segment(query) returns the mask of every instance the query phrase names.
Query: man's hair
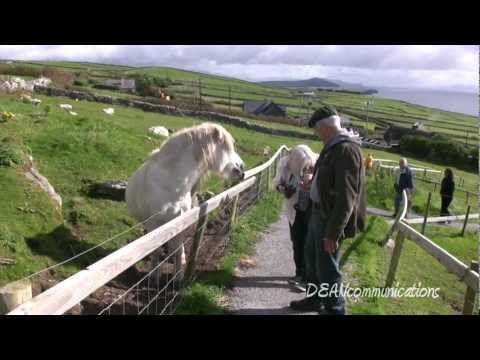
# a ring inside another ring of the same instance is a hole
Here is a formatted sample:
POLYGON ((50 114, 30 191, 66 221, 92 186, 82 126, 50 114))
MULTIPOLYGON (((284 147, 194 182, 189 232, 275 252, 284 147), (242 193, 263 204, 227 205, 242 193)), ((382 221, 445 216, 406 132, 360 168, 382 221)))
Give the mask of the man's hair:
POLYGON ((401 158, 399 162, 402 163, 403 163, 404 166, 408 166, 408 162, 406 158, 401 158))
POLYGON ((334 129, 339 130, 341 130, 342 129, 341 124, 341 119, 339 116, 335 115, 329 117, 317 122, 315 125, 315 126, 324 125, 322 126, 327 126, 334 129))

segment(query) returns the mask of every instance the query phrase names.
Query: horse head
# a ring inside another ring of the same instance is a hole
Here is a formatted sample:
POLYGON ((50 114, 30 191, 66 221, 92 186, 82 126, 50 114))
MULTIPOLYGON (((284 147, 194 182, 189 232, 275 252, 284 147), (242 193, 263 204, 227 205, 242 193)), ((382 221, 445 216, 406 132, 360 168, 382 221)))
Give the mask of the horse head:
POLYGON ((212 127, 211 131, 214 148, 211 154, 210 165, 209 170, 218 173, 226 180, 234 182, 238 182, 244 179, 245 164, 235 149, 235 143, 231 134, 219 125, 215 124, 206 124, 212 127))

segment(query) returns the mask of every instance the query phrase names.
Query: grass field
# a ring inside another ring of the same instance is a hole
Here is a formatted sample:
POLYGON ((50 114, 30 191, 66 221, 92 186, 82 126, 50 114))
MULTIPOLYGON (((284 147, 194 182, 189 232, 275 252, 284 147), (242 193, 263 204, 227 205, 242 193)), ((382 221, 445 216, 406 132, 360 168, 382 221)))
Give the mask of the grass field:
MULTIPOLYGON (((15 168, 0 166, 0 186, 8 191, 0 192, 0 201, 7 205, 0 209, 1 235, 0 256, 16 258, 16 265, 5 267, 0 273, 0 283, 17 279, 49 265, 60 261, 127 229, 134 224, 134 220, 128 215, 125 204, 107 200, 89 198, 85 193, 85 181, 105 181, 115 179, 126 179, 146 158, 150 151, 159 146, 163 140, 147 133, 149 127, 159 125, 177 129, 200 123, 199 119, 167 116, 123 107, 115 107, 115 115, 111 117, 103 113, 104 104, 85 102, 73 102, 69 99, 39 96, 43 102, 41 108, 19 102, 10 96, 1 96, 0 101, 0 111, 10 111, 16 114, 16 119, 0 124, 1 137, 9 137, 20 143, 24 151, 31 151, 41 173, 46 176, 63 199, 64 206, 61 214, 55 214, 50 199, 24 179, 20 166, 15 168), (79 115, 75 118, 58 107, 62 103, 71 103, 79 115), (46 104, 51 106, 51 113, 46 117, 35 118, 30 115, 40 112, 46 104), (78 243, 71 232, 78 234, 84 240, 78 243)), ((291 146, 302 142, 297 139, 266 135, 230 126, 226 126, 236 139, 239 153, 249 169, 269 158, 263 155, 265 145, 275 149, 284 144, 291 146)), ((65 274, 71 273, 140 235, 140 231, 134 231, 108 244, 99 251, 81 258, 81 260, 63 268, 65 274)), ((205 190, 221 191, 224 185, 214 176, 206 185, 205 190)), ((319 142, 306 142, 318 151, 320 147, 319 142)))
MULTIPOLYGON (((107 76, 112 71, 125 75, 134 73, 150 75, 182 82, 182 85, 175 85, 171 88, 192 92, 196 89, 198 79, 202 80, 202 94, 213 99, 228 99, 230 89, 231 98, 235 101, 248 100, 262 100, 268 98, 291 107, 291 113, 305 112, 301 99, 297 96, 298 92, 291 89, 273 87, 223 76, 212 75, 166 67, 144 67, 136 68, 117 65, 71 62, 40 61, 36 62, 25 62, 39 66, 55 66, 74 71, 83 70, 100 73, 104 71, 107 76)), ((442 125, 461 131, 473 127, 477 128, 478 122, 476 117, 426 107, 395 100, 373 97, 375 104, 370 110, 371 117, 386 117, 393 123, 404 121, 411 123, 421 120, 429 127, 448 134, 447 129, 437 128, 442 125)), ((318 93, 318 97, 314 99, 312 105, 313 109, 324 103, 343 109, 355 111, 359 117, 364 118, 365 114, 363 102, 368 99, 372 99, 372 96, 366 95, 324 91, 318 93)))
MULTIPOLYGON (((395 191, 393 185, 396 179, 392 175, 373 173, 367 173, 367 184, 368 200, 370 205, 379 208, 388 210, 393 212, 394 206, 395 191)), ((426 210, 428 201, 428 194, 432 192, 431 199, 431 203, 429 212, 429 216, 440 216, 441 202, 438 185, 435 190, 434 185, 417 179, 414 182, 415 189, 412 198, 412 211, 417 214, 424 215, 426 210)), ((470 213, 478 213, 479 209, 478 202, 478 198, 470 196, 467 203, 466 194, 457 190, 454 194, 454 198, 449 208, 452 215, 464 215, 467 211, 467 206, 470 205, 471 207, 470 213)))
MULTIPOLYGON (((39 112, 39 108, 15 101, 13 97, 1 96, 0 109, 17 114, 17 119, 0 124, 2 135, 18 139, 31 151, 38 164, 40 170, 49 180, 62 197, 65 203, 62 215, 54 221, 48 215, 48 222, 38 213, 26 213, 16 209, 26 204, 35 209, 51 209, 49 199, 25 182, 16 169, 2 167, 0 184, 8 188, 14 188, 19 184, 25 184, 15 191, 2 192, 2 201, 11 205, 0 209, 3 224, 8 224, 8 229, 3 229, 3 233, 16 233, 22 239, 20 243, 26 244, 26 239, 40 233, 53 243, 58 234, 64 232, 68 235, 68 227, 73 218, 77 222, 76 231, 80 231, 89 244, 95 244, 131 226, 133 220, 129 217, 123 204, 106 200, 90 199, 83 192, 85 180, 102 181, 114 179, 126 179, 142 162, 149 152, 161 144, 161 140, 147 134, 148 127, 160 125, 176 129, 199 123, 198 119, 168 116, 140 111, 132 108, 116 107, 115 116, 110 117, 102 112, 103 104, 83 102, 74 103, 74 109, 79 115, 75 118, 57 107, 61 103, 71 103, 70 99, 42 97, 43 105, 51 105, 52 111, 47 118, 31 118, 31 114, 39 112), (26 218, 31 218, 31 224, 26 224, 26 218), (66 220, 67 228, 63 226, 62 220, 66 220), (30 202, 28 195, 33 197, 30 202)), ((321 148, 321 142, 260 134, 231 126, 225 126, 237 140, 239 152, 249 168, 266 160, 263 151, 265 146, 276 149, 285 143, 288 147, 304 142, 318 152, 321 148)), ((45 254, 37 258, 38 262, 19 261, 18 265, 11 266, 0 274, 0 279, 12 280, 52 262, 51 258, 60 259, 79 251, 68 244, 56 253, 52 249, 42 250, 45 254)), ((29 246, 19 246, 17 254, 7 247, 0 250, 4 256, 23 254, 26 259, 34 254, 29 246)), ((397 155, 365 149, 376 157, 399 159, 397 155)), ((215 178, 207 184, 211 190, 221 191, 221 184, 215 178)), ((118 240, 108 251, 138 235, 133 233, 118 240)), ((473 184, 476 179, 474 174, 456 171, 473 184)), ((434 167, 428 163, 422 163, 427 166, 434 167)))
MULTIPOLYGON (((420 298, 399 297, 395 298, 375 297, 369 297, 351 301, 349 305, 351 314, 415 314, 419 315, 432 314, 460 314, 462 309, 466 285, 451 274, 435 259, 429 255, 410 240, 406 240, 402 252, 397 272, 398 287, 422 287, 439 289, 437 293, 437 298, 428 297, 420 298)), ((389 227, 383 219, 371 216, 368 223, 368 231, 354 239, 348 239, 342 246, 342 256, 340 261, 342 270, 348 273, 346 281, 351 287, 374 288, 384 286, 392 252, 387 247, 383 247, 380 243, 389 227)), ((465 237, 460 237, 458 230, 429 224, 426 235, 439 245, 465 263, 469 265, 471 260, 478 259, 478 252, 477 235, 473 233, 467 233, 465 237)))

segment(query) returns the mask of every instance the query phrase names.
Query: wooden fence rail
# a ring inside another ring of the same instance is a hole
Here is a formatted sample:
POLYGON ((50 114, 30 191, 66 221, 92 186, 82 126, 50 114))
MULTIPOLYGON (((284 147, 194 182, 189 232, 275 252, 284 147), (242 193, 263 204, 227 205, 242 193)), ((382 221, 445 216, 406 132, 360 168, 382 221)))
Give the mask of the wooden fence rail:
MULTIPOLYGON (((479 286, 478 262, 472 262, 471 266, 468 266, 451 254, 436 244, 431 240, 410 226, 410 224, 424 222, 424 219, 415 219, 407 220, 401 215, 399 220, 394 223, 390 232, 398 231, 387 277, 385 287, 391 287, 394 282, 403 246, 405 240, 410 240, 415 243, 427 253, 433 257, 448 271, 456 275, 460 281, 464 282, 467 286, 464 303, 463 314, 468 315, 474 314, 478 309, 474 309, 476 294, 478 294, 479 286)), ((405 193, 401 205, 403 209, 402 214, 406 211, 407 201, 405 193)), ((465 215, 455 218, 461 218, 466 219, 469 215, 465 215)), ((442 217, 446 219, 452 217, 442 217)), ((479 214, 475 214, 477 218, 479 214)))
POLYGON ((187 265, 188 277, 191 277, 195 267, 196 254, 207 216, 224 202, 235 198, 243 191, 259 183, 255 175, 261 175, 275 163, 277 158, 289 150, 286 146, 281 146, 273 156, 266 163, 245 172, 245 180, 193 208, 163 225, 112 253, 42 293, 8 313, 8 315, 34 315, 38 314, 59 315, 63 314, 86 298, 91 294, 152 253, 160 247, 195 223, 200 224, 197 228, 195 240, 197 244, 190 256, 187 265))

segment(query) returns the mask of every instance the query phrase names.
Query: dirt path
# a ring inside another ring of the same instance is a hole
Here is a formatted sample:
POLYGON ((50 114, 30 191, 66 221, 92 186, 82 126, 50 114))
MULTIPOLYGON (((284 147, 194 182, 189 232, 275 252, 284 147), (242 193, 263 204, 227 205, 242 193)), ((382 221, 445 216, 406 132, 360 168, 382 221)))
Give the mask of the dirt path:
POLYGON ((296 291, 287 283, 287 279, 294 275, 293 251, 289 233, 288 220, 283 213, 280 220, 272 225, 269 230, 258 243, 256 254, 253 258, 256 266, 246 270, 241 270, 234 281, 233 288, 228 294, 233 314, 240 315, 260 315, 317 314, 315 313, 301 313, 289 310, 289 301, 302 299, 304 294, 296 291))

